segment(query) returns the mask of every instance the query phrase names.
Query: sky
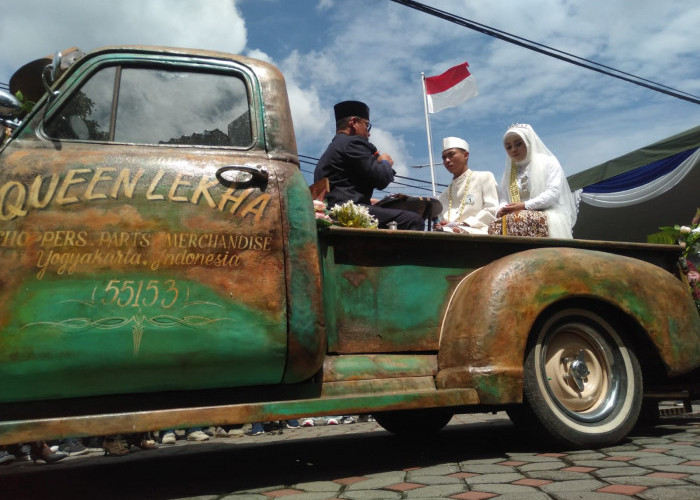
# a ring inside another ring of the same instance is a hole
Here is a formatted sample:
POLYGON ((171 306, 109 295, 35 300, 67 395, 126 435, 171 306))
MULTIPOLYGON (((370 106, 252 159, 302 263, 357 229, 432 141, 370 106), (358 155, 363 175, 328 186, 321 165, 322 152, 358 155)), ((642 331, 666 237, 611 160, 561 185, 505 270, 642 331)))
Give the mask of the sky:
MULTIPOLYGON (((0 81, 8 84, 12 73, 27 62, 75 46, 86 52, 108 45, 141 44, 217 50, 258 58, 275 64, 285 75, 300 156, 319 158, 334 134, 333 104, 350 98, 366 102, 371 107, 371 142, 394 158, 397 175, 415 180, 398 179, 385 190, 374 192, 377 197, 390 193, 431 195, 428 141, 420 73, 431 77, 467 60, 480 94, 456 107, 429 115, 438 194, 451 179, 440 160, 442 137, 458 136, 470 142, 470 169, 492 171, 500 182, 506 158, 502 143, 503 134, 511 123, 530 123, 570 175, 678 133, 700 124, 700 106, 539 54, 387 0, 107 0, 51 2, 47 0, 28 0, 4 4, 0 17, 0 81)), ((655 0, 488 0, 421 0, 426 4, 462 17, 696 95, 700 95, 700 2, 689 0, 662 2, 655 0)), ((302 157, 302 172, 310 183, 315 162, 302 157)))

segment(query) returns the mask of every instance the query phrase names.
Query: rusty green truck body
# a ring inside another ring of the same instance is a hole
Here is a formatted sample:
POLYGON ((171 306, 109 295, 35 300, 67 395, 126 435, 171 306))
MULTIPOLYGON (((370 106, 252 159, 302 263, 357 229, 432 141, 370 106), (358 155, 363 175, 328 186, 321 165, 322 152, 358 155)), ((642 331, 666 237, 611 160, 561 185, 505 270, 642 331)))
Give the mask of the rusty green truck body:
POLYGON ((636 244, 337 228, 317 229, 308 188, 300 172, 284 81, 277 69, 259 61, 212 52, 120 46, 92 52, 65 72, 0 152, 0 444, 68 436, 101 435, 179 427, 273 420, 301 416, 374 413, 389 430, 403 431, 401 423, 421 409, 435 409, 435 427, 452 413, 507 408, 516 418, 523 406, 541 414, 531 392, 539 384, 548 407, 565 428, 555 438, 574 444, 598 444, 618 441, 636 420, 641 402, 641 361, 645 388, 670 387, 677 394, 700 364, 700 320, 677 268, 678 248, 636 244), (557 370, 562 371, 562 386, 553 389, 541 386, 557 370))

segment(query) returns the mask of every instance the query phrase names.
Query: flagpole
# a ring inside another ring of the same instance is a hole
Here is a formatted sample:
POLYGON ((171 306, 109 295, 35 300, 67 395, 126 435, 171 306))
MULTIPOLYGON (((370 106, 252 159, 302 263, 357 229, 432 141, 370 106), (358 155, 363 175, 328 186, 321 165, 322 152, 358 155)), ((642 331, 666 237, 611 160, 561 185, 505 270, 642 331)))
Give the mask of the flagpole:
POLYGON ((431 176, 432 188, 432 193, 435 198, 436 195, 436 189, 433 158, 432 151, 432 142, 431 131, 428 108, 427 99, 427 92, 426 90, 425 75, 423 71, 421 75, 424 105, 426 124, 428 146, 429 154, 429 159, 431 176))

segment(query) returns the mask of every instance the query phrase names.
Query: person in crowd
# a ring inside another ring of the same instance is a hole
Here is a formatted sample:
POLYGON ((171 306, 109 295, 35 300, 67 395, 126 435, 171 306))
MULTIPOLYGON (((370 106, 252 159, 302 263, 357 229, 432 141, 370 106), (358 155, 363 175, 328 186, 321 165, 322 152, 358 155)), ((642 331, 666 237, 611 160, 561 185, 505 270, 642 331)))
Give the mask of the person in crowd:
MULTIPOLYGON (((503 142, 507 157, 505 169, 502 180, 498 187, 499 197, 499 207, 497 217, 506 217, 507 234, 527 236, 547 236, 555 238, 572 238, 572 229, 576 221, 577 207, 562 168, 556 157, 545 145, 529 124, 513 124, 505 133, 503 142)), ((490 233, 499 233, 500 228, 494 226, 504 221, 497 219, 490 229, 490 233)))
MULTIPOLYGON (((191 428, 188 428, 185 430, 186 440, 200 442, 204 441, 209 440, 210 436, 205 433, 201 427, 195 427, 191 428)), ((175 444, 177 438, 174 429, 168 429, 160 432, 161 444, 175 444)))
POLYGON ((326 196, 329 208, 350 201, 367 207, 370 214, 378 219, 378 228, 388 228, 388 223, 394 221, 398 229, 413 230, 424 230, 425 223, 422 217, 415 212, 372 205, 371 199, 374 189, 385 189, 394 179, 393 160, 389 154, 378 152, 376 147, 368 140, 372 126, 369 119, 370 113, 369 107, 365 103, 358 101, 343 101, 334 106, 336 125, 336 134, 317 164, 314 174, 314 183, 328 177, 330 189, 326 196))
POLYGON ((145 433, 137 433, 125 435, 120 435, 106 436, 103 441, 102 445, 105 455, 114 456, 123 456, 129 454, 131 445, 147 450, 156 449, 157 445, 150 432, 145 433))
POLYGON ((61 439, 58 443, 58 450, 65 453, 69 456, 76 456, 83 455, 89 453, 88 447, 84 445, 80 439, 74 438, 67 438, 61 439))
POLYGON ((28 461, 32 461, 36 464, 37 461, 44 462, 47 464, 51 464, 68 457, 69 453, 58 449, 58 444, 53 448, 49 446, 47 442, 43 441, 39 441, 31 443, 20 443, 13 445, 0 447, 0 464, 6 464, 15 460, 28 461))
POLYGON ((453 179, 448 187, 439 197, 443 210, 434 229, 448 232, 476 234, 487 234, 489 224, 495 219, 495 215, 498 208, 498 196, 497 187, 494 175, 488 171, 474 171, 469 168, 469 144, 465 140, 455 137, 448 137, 443 139, 443 145, 442 158, 444 167, 453 175, 453 179))
POLYGON ((0 465, 4 464, 8 464, 16 459, 16 456, 9 451, 6 446, 0 446, 0 465))
POLYGON ((267 432, 279 431, 281 433, 283 429, 299 429, 301 426, 297 419, 289 419, 287 420, 282 420, 274 422, 256 422, 252 423, 251 429, 248 433, 248 435, 253 436, 261 435, 267 432), (266 426, 268 430, 266 432, 266 426))
POLYGON ((229 438, 234 437, 239 437, 244 435, 243 424, 235 424, 231 425, 223 425, 215 427, 214 433, 215 437, 229 438))
POLYGON ((36 464, 37 460, 50 464, 57 462, 69 456, 67 453, 60 451, 53 452, 46 442, 42 441, 36 442, 30 444, 30 459, 36 464))

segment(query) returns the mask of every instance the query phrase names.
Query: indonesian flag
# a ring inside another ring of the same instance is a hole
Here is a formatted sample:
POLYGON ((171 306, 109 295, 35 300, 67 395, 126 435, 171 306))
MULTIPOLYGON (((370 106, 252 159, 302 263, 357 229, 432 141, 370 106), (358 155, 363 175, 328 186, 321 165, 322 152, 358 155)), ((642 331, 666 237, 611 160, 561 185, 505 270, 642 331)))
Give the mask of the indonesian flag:
POLYGON ((447 71, 440 75, 425 78, 425 82, 428 107, 429 113, 436 113, 444 109, 457 106, 468 99, 478 95, 478 91, 475 80, 468 70, 468 63, 464 62, 447 70, 447 71))

